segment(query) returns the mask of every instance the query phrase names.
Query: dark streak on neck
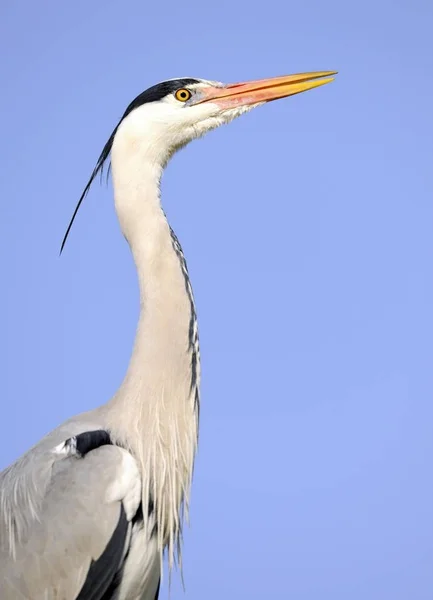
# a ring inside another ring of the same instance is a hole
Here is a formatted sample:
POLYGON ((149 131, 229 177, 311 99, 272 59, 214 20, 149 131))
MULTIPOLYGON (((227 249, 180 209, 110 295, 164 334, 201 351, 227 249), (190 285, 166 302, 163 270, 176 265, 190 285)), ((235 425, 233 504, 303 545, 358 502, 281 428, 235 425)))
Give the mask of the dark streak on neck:
POLYGON ((173 248, 179 260, 185 283, 185 288, 190 304, 190 317, 188 337, 188 350, 191 351, 191 385, 190 390, 194 392, 194 409, 199 414, 199 394, 197 377, 199 354, 199 340, 197 322, 197 317, 191 284, 186 261, 181 245, 173 229, 170 226, 170 231, 173 248))

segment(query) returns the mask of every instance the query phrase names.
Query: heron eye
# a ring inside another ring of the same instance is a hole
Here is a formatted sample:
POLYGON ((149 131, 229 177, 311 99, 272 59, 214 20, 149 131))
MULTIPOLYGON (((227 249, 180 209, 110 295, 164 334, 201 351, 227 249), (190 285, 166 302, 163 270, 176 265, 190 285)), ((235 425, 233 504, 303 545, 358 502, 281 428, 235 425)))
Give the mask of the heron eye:
POLYGON ((183 88, 176 91, 175 96, 176 99, 181 102, 185 102, 190 99, 192 94, 189 90, 183 88))

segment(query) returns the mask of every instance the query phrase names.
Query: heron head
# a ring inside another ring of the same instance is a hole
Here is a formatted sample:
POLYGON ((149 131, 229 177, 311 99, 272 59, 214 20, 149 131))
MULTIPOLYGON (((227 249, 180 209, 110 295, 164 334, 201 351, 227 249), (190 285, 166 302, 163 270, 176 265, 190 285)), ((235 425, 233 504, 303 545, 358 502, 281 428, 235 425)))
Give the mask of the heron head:
POLYGON ((89 180, 76 207, 62 243, 63 248, 71 227, 81 203, 98 173, 102 173, 104 166, 113 150, 113 156, 120 147, 122 156, 130 150, 134 152, 138 147, 151 163, 163 168, 173 153, 194 139, 217 127, 230 121, 255 107, 271 101, 303 92, 323 85, 333 81, 336 71, 323 71, 298 74, 233 84, 225 84, 218 82, 192 78, 183 78, 173 79, 156 84, 140 94, 131 102, 105 145, 89 180))
POLYGON ((175 79, 160 83, 150 88, 138 96, 128 107, 118 127, 117 133, 122 133, 130 143, 143 144, 156 162, 164 166, 174 152, 192 140, 258 106, 267 102, 306 91, 330 82, 336 72, 313 72, 240 83, 228 84, 200 79, 187 78, 175 79))

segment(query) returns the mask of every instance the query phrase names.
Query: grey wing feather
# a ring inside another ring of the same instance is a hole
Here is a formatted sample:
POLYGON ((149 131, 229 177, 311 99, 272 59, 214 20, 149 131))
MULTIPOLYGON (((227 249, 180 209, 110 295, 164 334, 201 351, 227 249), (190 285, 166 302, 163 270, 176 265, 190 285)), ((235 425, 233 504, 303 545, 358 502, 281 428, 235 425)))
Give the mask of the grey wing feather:
POLYGON ((122 495, 125 490, 115 488, 124 473, 125 455, 131 460, 131 456, 121 448, 105 445, 91 451, 84 458, 63 454, 55 444, 65 439, 65 433, 75 435, 81 427, 72 427, 46 438, 38 447, 0 475, 0 600, 52 600, 56 599, 69 600, 108 600, 109 596, 104 596, 112 583, 126 552, 130 532, 131 500, 125 513, 122 495))

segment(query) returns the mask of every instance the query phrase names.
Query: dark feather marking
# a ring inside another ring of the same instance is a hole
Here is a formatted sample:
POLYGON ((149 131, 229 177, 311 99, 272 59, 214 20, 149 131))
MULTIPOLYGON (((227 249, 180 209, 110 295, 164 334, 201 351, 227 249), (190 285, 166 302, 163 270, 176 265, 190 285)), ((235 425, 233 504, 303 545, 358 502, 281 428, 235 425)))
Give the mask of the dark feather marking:
POLYGON ((191 383, 190 388, 191 390, 195 388, 197 383, 197 352, 193 351, 191 359, 191 383))
MULTIPOLYGON (((141 529, 143 526, 144 521, 143 506, 142 502, 141 502, 134 516, 131 521, 133 528, 137 528, 141 529)), ((152 506, 152 508, 148 510, 148 516, 152 515, 153 509, 153 504, 152 500, 149 500, 149 507, 152 506)))
POLYGON ((154 501, 152 497, 152 496, 149 497, 148 508, 148 518, 154 511, 154 501))
POLYGON ((159 596, 160 586, 161 581, 159 578, 158 585, 155 596, 154 600, 158 600, 159 596))
MULTIPOLYGON (((132 520, 132 524, 143 522, 144 519, 143 506, 142 502, 141 502, 132 520)), ((148 511, 147 516, 150 517, 154 511, 155 509, 154 505, 154 501, 151 495, 150 496, 148 502, 148 511)))
MULTIPOLYGON (((115 597, 115 592, 117 591, 120 584, 122 580, 124 568, 126 562, 130 551, 130 547, 128 547, 123 561, 121 567, 116 573, 109 587, 105 593, 101 600, 110 600, 115 597)), ((140 527, 143 522, 143 517, 142 504, 141 502, 137 510, 137 511, 131 521, 132 529, 136 526, 140 527)))
POLYGON ((123 566, 116 574, 113 580, 100 600, 112 600, 117 597, 115 596, 116 592, 117 592, 121 582, 121 580, 123 573, 123 566))
POLYGON ((60 252, 61 254, 79 209, 93 182, 99 171, 102 177, 105 162, 109 156, 114 138, 121 120, 114 130, 104 147, 98 159, 97 163, 83 192, 75 208, 62 241, 60 252))
POLYGON ((102 597, 101 596, 100 600, 112 600, 116 597, 116 593, 120 585, 123 575, 124 564, 129 553, 129 548, 128 551, 123 562, 122 566, 116 573, 112 581, 102 597))
POLYGON ((184 278, 186 291, 190 304, 190 314, 188 348, 191 352, 191 379, 190 390, 195 390, 194 402, 195 406, 194 407, 198 416, 199 410, 199 395, 197 385, 197 369, 199 345, 199 341, 197 327, 194 327, 197 321, 197 317, 188 270, 187 263, 180 243, 174 231, 170 227, 173 248, 179 260, 184 278))
MULTIPOLYGON (((130 548, 128 548, 123 561, 121 567, 117 572, 110 585, 101 600, 110 600, 115 597, 115 593, 118 589, 122 580, 124 568, 128 558, 130 550, 130 548)), ((133 529, 136 527, 141 528, 143 525, 143 506, 141 502, 137 510, 137 511, 131 521, 131 524, 133 529)), ((149 499, 148 514, 150 516, 154 509, 153 499, 149 499)), ((152 538, 156 533, 156 524, 151 534, 152 538)))
POLYGON ((197 416, 197 420, 201 419, 200 418, 200 404, 199 391, 197 386, 195 393, 194 407, 196 411, 197 416))
POLYGON ((124 509, 121 503, 119 519, 115 530, 102 555, 96 561, 92 561, 87 576, 86 580, 76 600, 110 600, 114 598, 114 595, 107 596, 107 592, 116 576, 123 556, 128 528, 128 523, 124 509))
POLYGON ((122 118, 124 118, 136 108, 146 103, 153 102, 161 100, 168 95, 173 93, 180 88, 199 83, 198 79, 190 78, 182 78, 161 82, 149 88, 136 97, 128 106, 122 118))
POLYGON ((86 432, 80 434, 75 437, 76 449, 77 453, 83 458, 87 453, 104 445, 112 445, 112 441, 108 432, 104 430, 95 430, 86 432))
MULTIPOLYGON (((174 93, 178 89, 190 85, 199 83, 198 80, 191 78, 182 78, 157 84, 149 88, 137 96, 128 106, 119 122, 116 126, 109 139, 105 145, 99 157, 95 167, 85 188, 76 206, 61 244, 60 255, 62 252, 74 221, 81 205, 98 173, 103 174, 104 165, 110 153, 114 139, 116 133, 120 124, 133 110, 146 103, 158 101, 162 99, 170 93, 174 93)), ((107 172, 107 180, 110 170, 110 165, 107 172)))
MULTIPOLYGON (((141 503, 133 520, 133 523, 137 523, 140 525, 144 522, 143 507, 141 503)), ((155 509, 154 500, 150 494, 148 502, 148 508, 147 517, 149 518, 154 513, 155 509)), ((155 518, 155 522, 151 532, 150 533, 150 538, 153 538, 156 534, 158 530, 156 519, 155 518)))

